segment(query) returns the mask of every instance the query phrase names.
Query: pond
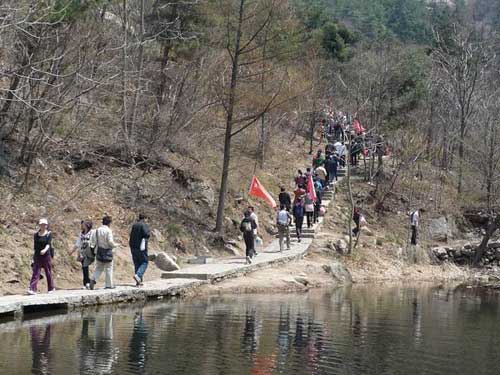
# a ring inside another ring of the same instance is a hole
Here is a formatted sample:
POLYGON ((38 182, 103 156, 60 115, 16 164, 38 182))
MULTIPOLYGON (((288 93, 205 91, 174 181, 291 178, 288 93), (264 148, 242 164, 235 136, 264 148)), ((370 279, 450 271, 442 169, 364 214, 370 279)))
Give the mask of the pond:
POLYGON ((86 310, 82 312, 35 318, 21 322, 9 322, 0 325, 0 374, 190 374, 475 374, 500 374, 500 298, 494 293, 464 288, 391 286, 360 286, 347 289, 314 292, 306 294, 205 297, 194 301, 166 302, 86 310))

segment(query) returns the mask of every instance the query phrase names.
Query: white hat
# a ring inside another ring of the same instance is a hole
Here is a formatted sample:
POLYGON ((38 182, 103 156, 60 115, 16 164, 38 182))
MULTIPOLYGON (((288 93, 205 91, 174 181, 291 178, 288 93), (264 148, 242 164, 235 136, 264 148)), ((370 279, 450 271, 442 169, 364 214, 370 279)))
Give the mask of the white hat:
POLYGON ((48 225, 48 220, 44 218, 43 218, 39 220, 39 225, 44 225, 42 224, 48 225))

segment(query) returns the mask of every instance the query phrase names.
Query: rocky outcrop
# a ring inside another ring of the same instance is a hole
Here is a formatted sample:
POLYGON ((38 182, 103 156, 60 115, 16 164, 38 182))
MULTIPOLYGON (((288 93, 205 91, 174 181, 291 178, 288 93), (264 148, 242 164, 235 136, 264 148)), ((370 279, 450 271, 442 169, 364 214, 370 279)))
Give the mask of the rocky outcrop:
POLYGON ((345 284, 352 284, 352 277, 349 271, 342 262, 338 261, 334 261, 329 264, 322 265, 323 270, 330 275, 336 280, 340 283, 345 284))
POLYGON ((453 238, 454 232, 456 232, 456 228, 455 224, 454 219, 450 217, 445 217, 444 216, 437 218, 430 220, 428 228, 429 238, 435 241, 445 242, 452 238, 453 238))
MULTIPOLYGON (((476 247, 471 244, 467 244, 462 246, 449 247, 447 246, 438 246, 431 249, 432 254, 441 262, 452 262, 460 265, 471 264, 476 252, 476 247)), ((481 260, 481 265, 500 265, 500 242, 491 242, 481 260)))

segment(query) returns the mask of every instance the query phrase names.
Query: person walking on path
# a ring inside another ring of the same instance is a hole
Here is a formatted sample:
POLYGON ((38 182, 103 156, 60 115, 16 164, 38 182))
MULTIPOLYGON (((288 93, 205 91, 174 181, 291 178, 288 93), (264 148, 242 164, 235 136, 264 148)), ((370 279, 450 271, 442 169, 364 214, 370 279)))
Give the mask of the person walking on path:
POLYGON ((277 215, 277 225, 278 229, 279 239, 280 252, 284 251, 283 250, 283 242, 286 237, 286 246, 287 246, 286 250, 290 250, 290 236, 289 227, 292 221, 292 217, 284 205, 281 205, 280 210, 277 215))
POLYGON ((321 196, 322 198, 322 194, 321 183, 315 185, 316 200, 314 202, 314 209, 313 222, 316 223, 319 221, 320 212, 322 201, 321 196))
POLYGON ((279 198, 280 206, 283 205, 287 208, 285 209, 290 212, 292 203, 290 194, 288 193, 284 187, 281 187, 281 191, 278 198, 279 198))
MULTIPOLYGON (((250 218, 255 222, 254 237, 254 241, 256 241, 258 237, 259 222, 257 214, 255 213, 255 209, 253 206, 250 206, 249 205, 248 210, 250 213, 250 218)), ((255 257, 258 253, 257 254, 255 243, 254 245, 254 255, 255 257)))
POLYGON ((411 245, 417 245, 418 235, 418 228, 419 224, 420 212, 423 212, 422 208, 421 210, 417 209, 410 214, 411 235, 411 245))
POLYGON ((52 234, 48 229, 48 220, 43 218, 39 222, 39 230, 34 235, 34 249, 33 268, 33 272, 28 290, 28 294, 33 295, 37 293, 37 285, 40 278, 41 270, 43 269, 47 280, 48 290, 49 294, 55 290, 52 272, 52 234))
POLYGON ((240 225, 240 231, 242 232, 246 247, 246 260, 247 264, 252 264, 252 258, 255 252, 255 236, 254 231, 257 227, 257 225, 251 217, 251 212, 248 210, 244 212, 244 217, 240 225))
POLYGON ((298 175, 296 176, 294 180, 297 187, 301 186, 306 184, 306 178, 302 171, 300 170, 298 170, 298 175))
POLYGON ((326 188, 327 186, 327 170, 322 166, 320 166, 315 169, 315 173, 317 176, 320 182, 321 182, 322 188, 326 188))
POLYGON ((304 188, 305 185, 299 185, 297 189, 294 192, 294 202, 295 204, 298 200, 299 201, 303 200, 306 194, 306 190, 304 188))
POLYGON ((78 251, 78 261, 82 263, 83 282, 83 286, 87 289, 91 288, 90 287, 89 266, 94 262, 95 258, 95 243, 91 243, 92 233, 92 229, 93 223, 90 221, 81 221, 81 232, 76 241, 74 248, 70 253, 71 256, 75 251, 78 251))
POLYGON ((129 244, 134 265, 134 274, 133 278, 137 287, 143 284, 144 275, 148 266, 148 242, 151 234, 150 228, 146 222, 146 216, 143 214, 139 214, 138 221, 132 225, 129 240, 129 244))
POLYGON ((322 153, 322 150, 318 150, 316 156, 314 157, 312 162, 313 168, 316 168, 322 166, 325 160, 325 159, 322 153))
POLYGON ((92 237, 92 242, 96 244, 96 267, 93 276, 90 281, 90 289, 93 290, 102 273, 105 272, 105 289, 114 289, 113 280, 113 250, 116 246, 110 226, 112 222, 112 218, 109 216, 104 216, 102 220, 102 226, 95 230, 92 237))
POLYGON ((328 175, 328 179, 330 183, 334 181, 334 180, 338 180, 337 174, 338 164, 338 158, 334 155, 330 155, 328 159, 325 162, 325 167, 327 171, 328 175))
POLYGON ((314 202, 312 197, 312 193, 308 192, 305 197, 304 203, 305 211, 307 222, 307 228, 309 228, 312 226, 314 211, 314 202))
POLYGON ((301 242, 302 229, 304 216, 304 204, 302 200, 299 200, 294 203, 293 209, 293 213, 292 211, 295 220, 296 234, 297 234, 298 242, 301 242))

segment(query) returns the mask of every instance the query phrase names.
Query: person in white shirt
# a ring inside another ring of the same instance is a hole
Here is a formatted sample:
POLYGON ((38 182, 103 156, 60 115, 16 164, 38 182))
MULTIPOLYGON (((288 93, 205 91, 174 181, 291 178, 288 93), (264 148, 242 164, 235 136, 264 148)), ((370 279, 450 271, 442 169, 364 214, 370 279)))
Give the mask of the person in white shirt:
POLYGON ((113 289, 113 250, 116 246, 110 226, 112 222, 112 218, 109 216, 105 216, 102 221, 102 226, 95 231, 92 236, 91 242, 96 244, 96 266, 93 277, 90 281, 90 289, 94 290, 94 287, 102 273, 105 272, 105 289, 113 289))
POLYGON ((411 212, 410 217, 411 230, 412 234, 411 235, 411 244, 413 245, 417 245, 417 239, 419 222, 420 212, 423 210, 416 209, 415 211, 411 212))
MULTIPOLYGON (((254 237, 256 240, 258 236, 258 232, 259 226, 258 217, 253 206, 249 206, 248 209, 248 210, 250 213, 250 219, 251 219, 255 222, 256 226, 254 230, 254 237)), ((255 250, 254 249, 254 254, 255 256, 258 255, 258 254, 256 250, 257 246, 254 246, 255 250)))

